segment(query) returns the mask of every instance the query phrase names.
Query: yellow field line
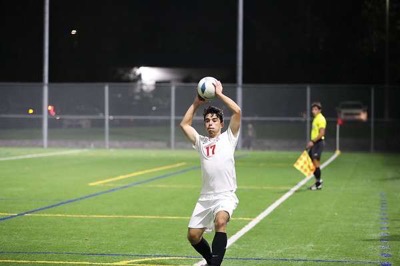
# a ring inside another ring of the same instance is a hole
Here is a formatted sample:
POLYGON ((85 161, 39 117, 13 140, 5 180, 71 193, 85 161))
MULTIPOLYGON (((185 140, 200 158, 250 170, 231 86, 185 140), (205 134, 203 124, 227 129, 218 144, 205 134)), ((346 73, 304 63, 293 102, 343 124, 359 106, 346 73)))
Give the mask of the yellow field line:
MULTIPOLYGON (((183 260, 183 259, 187 260, 189 258, 175 257, 154 257, 150 258, 146 258, 131 260, 117 262, 113 265, 134 265, 130 263, 136 263, 159 260, 170 260, 174 259, 175 260, 179 259, 183 260)), ((147 264, 139 264, 142 265, 149 265, 147 264)), ((165 265, 164 263, 163 265, 165 265)))
MULTIPOLYGON (((162 219, 189 220, 190 218, 191 217, 177 216, 167 216, 137 215, 92 215, 70 214, 35 214, 31 213, 33 214, 25 214, 25 216, 44 217, 56 217, 77 218, 117 218, 138 219, 162 219)), ((232 217, 232 220, 251 220, 254 218, 236 217, 232 217)), ((9 213, 0 213, 0 216, 10 216, 15 215, 17 214, 9 213)))
MULTIPOLYGON (((146 185, 142 185, 142 187, 149 188, 179 188, 186 189, 191 188, 196 189, 200 189, 200 186, 198 185, 173 185, 175 184, 167 185, 148 185, 144 184, 146 185)), ((98 186, 113 187, 117 187, 122 185, 120 184, 102 184, 98 186)))
MULTIPOLYGON (((144 265, 149 266, 158 266, 161 264, 141 264, 143 263, 137 264, 128 264, 126 263, 130 261, 124 262, 126 261, 120 262, 112 262, 108 263, 104 262, 97 262, 77 261, 48 261, 36 260, 38 261, 32 260, 14 260, 8 259, 10 260, 4 259, 0 259, 0 263, 22 264, 31 264, 29 265, 36 264, 48 264, 77 265, 121 265, 142 266, 144 265)), ((178 259, 174 257, 170 259, 178 259)), ((157 258, 153 258, 154 261, 157 258)), ((168 264, 164 264, 162 265, 166 265, 168 264)))
POLYGON ((89 183, 90 186, 93 186, 106 183, 131 177, 140 175, 154 172, 159 171, 165 170, 182 166, 186 164, 185 162, 181 162, 183 163, 179 163, 165 166, 154 168, 136 172, 130 173, 132 174, 123 175, 95 182, 89 183))
MULTIPOLYGON (((144 185, 141 187, 148 188, 173 188, 192 189, 200 189, 200 185, 176 185, 172 184, 168 185, 164 185, 160 184, 161 185, 144 185)), ((290 189, 290 187, 286 186, 238 186, 238 190, 272 190, 277 189, 290 189)), ((105 184, 100 186, 115 187, 119 186, 121 185, 113 184, 105 184)))
POLYGON ((0 263, 10 263, 29 264, 63 264, 82 265, 115 265, 112 263, 103 263, 89 262, 81 261, 77 262, 69 261, 44 261, 20 260, 0 260, 0 263))
POLYGON ((263 189, 267 190, 282 189, 290 189, 290 187, 286 186, 238 186, 238 190, 242 189, 246 190, 244 189, 252 190, 250 189, 261 190, 265 190, 263 189))

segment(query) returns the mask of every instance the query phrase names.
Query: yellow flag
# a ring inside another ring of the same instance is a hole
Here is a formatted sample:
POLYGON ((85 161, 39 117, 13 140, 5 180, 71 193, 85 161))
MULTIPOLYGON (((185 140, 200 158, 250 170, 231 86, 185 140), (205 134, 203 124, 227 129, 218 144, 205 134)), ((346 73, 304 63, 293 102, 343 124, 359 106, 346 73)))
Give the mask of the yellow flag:
POLYGON ((294 164, 294 167, 304 174, 305 176, 309 176, 314 173, 315 169, 315 167, 312 162, 306 150, 305 150, 300 156, 294 164))

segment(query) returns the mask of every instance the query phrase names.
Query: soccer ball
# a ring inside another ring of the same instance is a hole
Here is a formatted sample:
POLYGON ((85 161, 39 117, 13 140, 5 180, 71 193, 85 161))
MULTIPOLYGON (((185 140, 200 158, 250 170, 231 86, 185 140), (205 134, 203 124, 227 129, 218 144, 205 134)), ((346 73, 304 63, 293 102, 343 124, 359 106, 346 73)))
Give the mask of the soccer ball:
POLYGON ((217 80, 213 77, 209 77, 209 76, 201 79, 198 84, 197 89, 198 95, 202 98, 206 100, 209 100, 215 98, 216 94, 215 95, 216 84, 217 80))

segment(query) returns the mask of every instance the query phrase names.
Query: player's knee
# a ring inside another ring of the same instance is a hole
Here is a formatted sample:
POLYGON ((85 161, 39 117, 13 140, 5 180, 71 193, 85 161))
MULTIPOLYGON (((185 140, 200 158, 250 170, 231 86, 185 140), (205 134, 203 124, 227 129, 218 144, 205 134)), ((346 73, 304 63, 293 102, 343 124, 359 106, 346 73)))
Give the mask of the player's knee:
POLYGON ((202 235, 194 231, 190 230, 189 229, 187 236, 188 241, 193 245, 194 245, 200 242, 200 241, 202 237, 202 235))
POLYGON ((226 217, 216 217, 215 222, 214 220, 215 228, 218 230, 216 231, 224 230, 226 228, 228 220, 226 217))

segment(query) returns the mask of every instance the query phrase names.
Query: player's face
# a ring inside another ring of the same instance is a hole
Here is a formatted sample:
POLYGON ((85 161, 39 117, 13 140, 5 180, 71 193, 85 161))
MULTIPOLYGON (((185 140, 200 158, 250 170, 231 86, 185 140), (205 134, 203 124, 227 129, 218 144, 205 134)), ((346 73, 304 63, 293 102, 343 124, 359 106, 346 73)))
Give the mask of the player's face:
POLYGON ((314 106, 313 108, 312 106, 312 113, 314 117, 320 113, 321 111, 318 107, 314 106))
POLYGON ((219 135, 221 132, 223 125, 217 115, 212 113, 210 113, 206 115, 204 119, 205 127, 209 135, 209 137, 213 138, 219 135))

